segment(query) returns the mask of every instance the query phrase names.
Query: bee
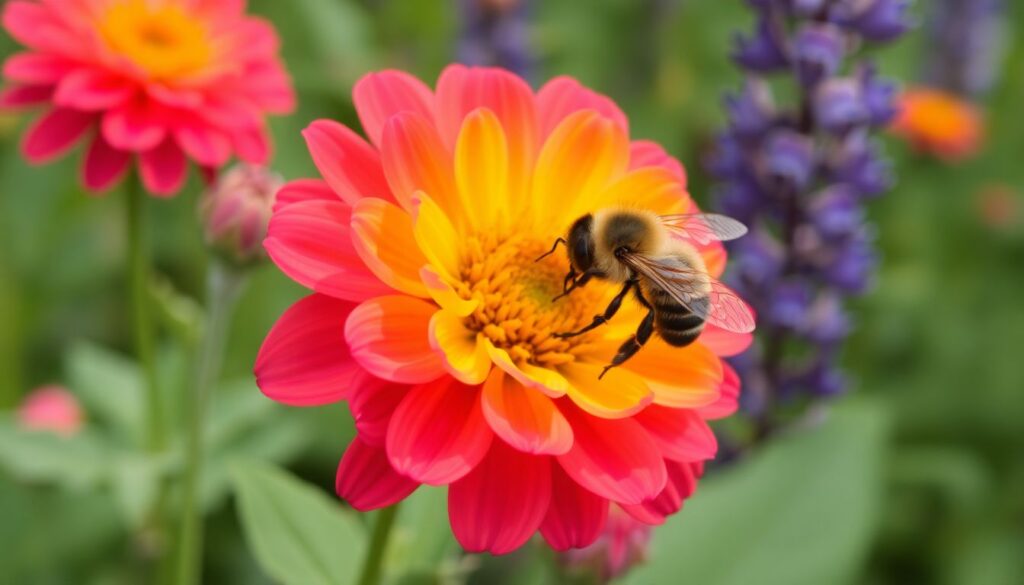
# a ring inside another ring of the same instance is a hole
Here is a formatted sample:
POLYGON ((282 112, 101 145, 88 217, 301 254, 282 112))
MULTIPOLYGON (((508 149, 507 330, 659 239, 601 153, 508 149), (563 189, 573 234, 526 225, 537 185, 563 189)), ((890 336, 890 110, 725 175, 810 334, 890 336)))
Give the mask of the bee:
POLYGON ((537 260, 554 253, 560 244, 566 246, 570 267, 563 284, 563 293, 553 300, 566 296, 595 278, 622 284, 622 288, 603 312, 595 316, 590 324, 578 330, 555 334, 560 338, 571 338, 588 332, 606 323, 615 315, 631 291, 647 312, 634 335, 620 346, 611 363, 602 371, 599 378, 637 353, 655 332, 667 343, 676 347, 684 347, 694 342, 708 323, 730 331, 744 333, 752 331, 755 325, 752 311, 738 295, 709 275, 696 246, 739 238, 748 231, 743 224, 731 218, 715 214, 689 214, 659 215, 647 210, 608 208, 585 215, 574 221, 564 238, 559 237, 550 250, 537 260))

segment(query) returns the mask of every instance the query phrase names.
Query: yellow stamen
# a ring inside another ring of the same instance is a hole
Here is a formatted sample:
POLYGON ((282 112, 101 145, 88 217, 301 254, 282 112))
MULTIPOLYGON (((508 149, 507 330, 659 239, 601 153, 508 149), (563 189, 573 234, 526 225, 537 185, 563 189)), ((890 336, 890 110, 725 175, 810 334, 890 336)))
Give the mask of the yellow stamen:
POLYGON ((479 306, 465 321, 467 328, 484 334, 495 346, 506 350, 514 361, 546 367, 553 367, 574 361, 578 355, 592 349, 593 332, 567 339, 556 338, 553 334, 575 331, 591 323, 594 316, 603 310, 608 298, 609 284, 597 280, 552 303, 553 298, 560 294, 568 267, 564 254, 553 254, 538 262, 534 260, 550 248, 550 243, 518 236, 502 237, 489 233, 469 237, 465 243, 465 255, 460 274, 461 281, 455 288, 463 298, 480 300, 479 306))
POLYGON ((103 15, 99 24, 100 33, 110 48, 131 61, 155 80, 168 81, 190 76, 200 72, 213 61, 213 47, 207 27, 202 20, 187 12, 180 6, 171 2, 157 3, 145 0, 122 0, 112 4, 103 15))

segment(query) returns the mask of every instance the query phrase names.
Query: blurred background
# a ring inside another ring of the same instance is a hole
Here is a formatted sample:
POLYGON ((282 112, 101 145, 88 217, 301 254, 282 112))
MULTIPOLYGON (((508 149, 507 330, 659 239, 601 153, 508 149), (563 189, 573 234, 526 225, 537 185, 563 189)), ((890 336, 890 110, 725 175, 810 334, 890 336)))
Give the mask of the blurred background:
MULTIPOLYGON (((916 28, 896 44, 871 51, 884 73, 906 84, 941 83, 980 110, 985 130, 977 151, 956 159, 934 157, 891 135, 883 139, 897 181, 891 192, 869 204, 882 263, 869 293, 856 301, 843 363, 851 381, 847 395, 817 407, 768 441, 730 450, 730 460, 714 468, 681 513, 654 532, 644 563, 623 579, 630 583, 918 583, 992 585, 1024 583, 1024 118, 1024 47, 1016 35, 1024 24, 1024 4, 943 0, 916 3, 916 28), (970 41, 936 35, 937 12, 955 4, 987 6, 970 41), (956 60, 969 58, 970 81, 944 79, 956 60)), ((18 154, 18 138, 30 116, 0 119, 0 584, 148 583, 141 566, 168 545, 147 529, 145 512, 161 494, 160 479, 181 466, 181 437, 159 461, 143 455, 139 372, 131 361, 123 269, 122 193, 90 198, 79 187, 75 155, 47 168, 29 168, 18 154), (83 405, 83 422, 71 438, 23 431, 14 412, 32 389, 53 384, 65 387, 83 405)), ((753 16, 743 3, 700 0, 594 0, 587 2, 533 2, 510 34, 524 38, 526 51, 511 56, 536 88, 551 76, 567 74, 612 97, 629 116, 632 136, 657 140, 687 165, 693 195, 706 208, 715 208, 715 184, 701 166, 725 120, 721 97, 742 82, 729 58, 735 32, 752 28, 753 16)), ((285 466, 325 498, 332 498, 335 465, 354 431, 345 405, 296 410, 275 404, 257 392, 250 373, 256 350, 275 319, 304 292, 269 263, 256 270, 238 306, 208 434, 212 445, 201 491, 207 515, 204 583, 273 583, 276 572, 259 561, 263 544, 245 536, 240 507, 259 505, 235 498, 233 486, 246 480, 232 462, 241 456, 285 466)), ((327 117, 358 127, 349 93, 353 82, 370 69, 405 68, 430 84, 451 60, 481 58, 469 2, 410 2, 395 0, 250 0, 251 10, 273 21, 283 39, 283 54, 300 96, 295 114, 272 120, 276 151, 273 167, 288 179, 317 175, 299 133, 312 119, 327 117)), ((152 289, 160 307, 162 388, 173 412, 188 381, 180 373, 198 338, 207 254, 196 219, 201 182, 195 172, 182 196, 148 203, 159 277, 152 289)), ((386 566, 389 581, 405 583, 537 583, 549 578, 552 554, 535 545, 499 559, 462 557, 449 532, 442 492, 421 489, 404 508, 386 566)), ((358 564, 361 545, 330 541, 339 558, 358 564)), ((522 10, 515 0, 489 0, 492 10, 522 10)), ((16 49, 6 35, 0 42, 3 57, 16 49)))

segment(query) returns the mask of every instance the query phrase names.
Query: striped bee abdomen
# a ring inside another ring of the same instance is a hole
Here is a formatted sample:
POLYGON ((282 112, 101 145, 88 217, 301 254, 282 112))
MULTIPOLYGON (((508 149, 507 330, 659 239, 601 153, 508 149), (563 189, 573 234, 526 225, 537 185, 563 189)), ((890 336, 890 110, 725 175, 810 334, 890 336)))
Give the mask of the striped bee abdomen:
POLYGON ((694 342, 700 335, 704 327, 705 320, 696 315, 666 292, 659 288, 648 286, 645 291, 655 313, 655 328, 658 334, 669 344, 676 347, 686 346, 694 342))

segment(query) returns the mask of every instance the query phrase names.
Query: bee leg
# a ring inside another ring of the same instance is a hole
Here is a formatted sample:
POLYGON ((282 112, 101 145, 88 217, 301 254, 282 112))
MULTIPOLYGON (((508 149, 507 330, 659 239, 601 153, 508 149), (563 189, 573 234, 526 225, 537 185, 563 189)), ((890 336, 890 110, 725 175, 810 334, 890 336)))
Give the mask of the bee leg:
POLYGON ((567 294, 570 288, 570 284, 575 284, 577 274, 574 268, 570 268, 563 282, 563 294, 567 294))
POLYGON ((650 338, 654 331, 654 325, 655 313, 653 309, 650 309, 638 328, 636 334, 620 346, 620 348, 610 364, 604 368, 598 378, 601 379, 612 368, 620 365, 637 353, 650 338))
POLYGON ((583 328, 573 332, 555 334, 555 337, 564 339, 580 335, 594 329, 610 320, 617 312, 621 306, 623 300, 636 282, 631 280, 626 282, 621 290, 612 300, 602 314, 596 315, 591 323, 583 328))
POLYGON ((560 236, 556 240, 549 251, 536 258, 534 262, 538 262, 544 258, 554 253, 559 245, 566 245, 566 240, 560 236))
POLYGON ((599 270, 588 270, 571 282, 571 285, 566 288, 563 293, 556 296, 551 300, 554 302, 570 294, 574 290, 587 284, 594 276, 598 276, 602 274, 599 270))

